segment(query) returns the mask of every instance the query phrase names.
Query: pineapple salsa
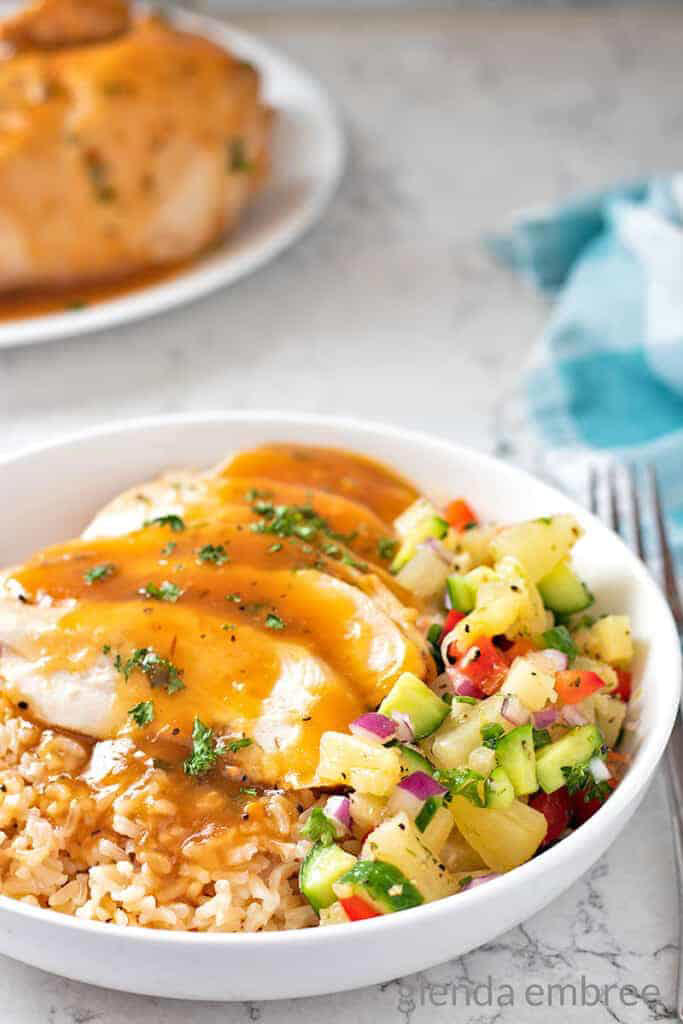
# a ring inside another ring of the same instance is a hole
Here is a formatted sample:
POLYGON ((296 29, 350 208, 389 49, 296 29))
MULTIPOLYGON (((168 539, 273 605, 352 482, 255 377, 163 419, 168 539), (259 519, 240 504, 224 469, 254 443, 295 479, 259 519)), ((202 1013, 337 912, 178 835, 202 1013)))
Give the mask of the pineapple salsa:
POLYGON ((376 709, 359 716, 346 731, 323 733, 315 785, 331 794, 310 812, 302 831, 311 844, 300 871, 300 889, 325 924, 364 919, 414 907, 485 883, 525 862, 581 825, 607 800, 623 772, 626 757, 616 752, 630 696, 633 647, 628 618, 619 614, 591 617, 592 594, 572 568, 571 552, 582 531, 572 515, 558 515, 506 526, 481 524, 465 500, 455 500, 443 511, 420 497, 394 523, 395 539, 386 543, 393 576, 422 610, 419 620, 439 672, 429 685, 409 671, 402 674, 376 709))

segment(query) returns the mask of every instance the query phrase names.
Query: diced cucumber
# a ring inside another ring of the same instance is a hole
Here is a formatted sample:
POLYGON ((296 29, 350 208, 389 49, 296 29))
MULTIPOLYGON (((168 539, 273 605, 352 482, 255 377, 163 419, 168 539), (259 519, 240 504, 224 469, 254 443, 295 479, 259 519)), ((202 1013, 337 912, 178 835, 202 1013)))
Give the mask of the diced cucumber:
POLYGON ((562 561, 547 575, 538 584, 538 589, 547 608, 560 615, 571 615, 588 608, 594 601, 593 596, 585 585, 577 576, 568 561, 562 561))
POLYGON ((404 538, 416 528, 421 523, 427 519, 439 517, 439 513, 436 507, 426 498, 418 498, 399 516, 394 521, 394 528, 399 537, 404 538))
POLYGON ((448 524, 446 520, 434 515, 422 520, 415 525, 405 537, 390 566, 390 571, 395 574, 412 558, 420 544, 430 538, 443 539, 448 532, 448 524))
POLYGON ((457 574, 453 574, 448 577, 446 583, 447 591, 450 603, 452 609, 468 614, 475 607, 476 594, 475 590, 462 575, 457 574))
POLYGON ((397 747, 399 754, 401 766, 401 775, 405 776, 417 771, 421 771, 433 776, 436 770, 434 765, 423 755, 415 748, 405 744, 398 744, 397 747))
POLYGON ((301 892, 317 912, 335 902, 336 898, 332 885, 355 865, 356 859, 353 855, 342 850, 339 846, 316 843, 306 856, 300 868, 299 881, 301 892))
POLYGON ((379 860, 360 860, 339 879, 335 888, 340 900, 353 895, 359 896, 381 913, 392 913, 420 905, 425 901, 417 889, 398 868, 392 864, 379 860))
POLYGON ((415 819, 415 824, 419 832, 424 832, 434 817, 437 811, 443 802, 443 797, 437 796, 432 796, 427 799, 423 805, 419 813, 415 819))
POLYGON ((517 796, 527 795, 536 791, 538 786, 532 727, 531 723, 527 723, 512 730, 500 739, 496 747, 496 756, 499 764, 504 770, 517 796))
POLYGON ((539 749, 536 755, 536 766, 538 782, 545 793, 551 793, 563 787, 567 781, 563 770, 587 763, 602 745, 603 739, 599 729, 595 725, 589 724, 574 728, 560 739, 539 749))
POLYGON ((490 808, 504 809, 512 804, 515 798, 515 792, 512 784, 505 770, 501 767, 496 767, 486 781, 486 806, 490 808))
POLYGON ((410 718, 416 738, 424 737, 434 732, 441 724, 449 713, 449 705, 438 697, 425 683, 412 673, 406 671, 398 679, 379 707, 379 712, 389 717, 394 710, 407 714, 410 718))

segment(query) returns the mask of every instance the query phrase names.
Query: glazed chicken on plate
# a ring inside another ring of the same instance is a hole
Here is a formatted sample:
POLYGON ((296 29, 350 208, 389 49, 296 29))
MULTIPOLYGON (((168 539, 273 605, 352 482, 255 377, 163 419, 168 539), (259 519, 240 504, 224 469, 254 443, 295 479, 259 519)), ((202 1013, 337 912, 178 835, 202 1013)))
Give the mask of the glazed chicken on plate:
POLYGON ((202 37, 179 31, 162 15, 136 15, 124 0, 43 0, 0 24, 6 54, 0 62, 0 291, 50 289, 113 280, 192 257, 217 241, 234 227, 267 173, 271 115, 261 97, 259 76, 255 69, 202 37))

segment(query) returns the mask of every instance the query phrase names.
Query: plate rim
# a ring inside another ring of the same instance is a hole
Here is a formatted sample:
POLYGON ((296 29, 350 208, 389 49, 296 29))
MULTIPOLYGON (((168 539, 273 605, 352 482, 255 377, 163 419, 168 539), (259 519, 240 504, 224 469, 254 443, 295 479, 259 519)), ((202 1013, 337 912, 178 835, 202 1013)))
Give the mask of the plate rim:
POLYGON ((320 177, 303 204, 299 205, 278 228, 275 234, 251 244, 240 257, 237 267, 230 260, 228 264, 210 265, 202 256, 190 267, 167 280, 100 302, 83 310, 51 313, 0 322, 0 350, 46 343, 129 324, 192 303, 221 288, 228 287, 275 259, 307 233, 320 219, 339 188, 348 160, 348 141, 339 107, 329 91, 311 72, 257 34, 234 25, 232 21, 185 10, 176 10, 170 16, 178 27, 207 37, 227 49, 244 50, 261 70, 275 69, 298 83, 309 96, 308 111, 315 110, 319 138, 325 138, 330 164, 325 177, 320 177))

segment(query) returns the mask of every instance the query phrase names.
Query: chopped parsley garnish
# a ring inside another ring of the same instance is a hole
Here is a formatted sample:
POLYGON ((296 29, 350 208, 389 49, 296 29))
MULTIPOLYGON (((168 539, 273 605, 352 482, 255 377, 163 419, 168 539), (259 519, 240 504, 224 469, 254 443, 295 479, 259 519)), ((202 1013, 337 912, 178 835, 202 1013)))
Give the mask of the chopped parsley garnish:
POLYGON ((220 747, 220 752, 227 752, 234 753, 249 746, 254 742, 250 737, 244 737, 228 741, 223 741, 220 747))
POLYGON ((565 778, 568 792, 572 795, 580 792, 584 792, 584 801, 589 802, 595 799, 605 802, 610 793, 610 788, 607 781, 596 781, 589 769, 588 763, 570 766, 563 766, 561 770, 565 778))
POLYGON ((213 730, 202 723, 199 717, 195 717, 192 735, 193 746, 191 755, 184 761, 183 766, 185 774, 196 777, 205 774, 213 768, 218 758, 219 754, 214 737, 213 730))
POLYGON ((481 727, 481 734, 483 745, 490 749, 495 750, 500 740, 504 735, 505 731, 502 725, 498 723, 488 723, 481 727))
POLYGON ((145 521, 143 525, 146 527, 157 525, 158 526, 167 526, 175 533, 183 532, 186 528, 184 520, 179 516, 174 514, 170 514, 153 518, 145 521))
POLYGON ((251 787, 243 787, 240 789, 240 793, 251 796, 258 796, 258 789, 251 787))
POLYGON ((241 596, 237 593, 232 593, 227 595, 226 596, 226 600, 230 601, 237 604, 241 604, 242 600, 241 596))
POLYGON ((322 549, 324 554, 325 554, 329 557, 332 557, 337 559, 341 558, 342 553, 342 549, 338 544, 331 542, 332 543, 325 544, 322 549))
POLYGON ((115 573, 116 567, 114 563, 109 562, 97 565, 88 570, 84 574, 84 580, 89 585, 96 583, 101 582, 110 577, 115 573))
POLYGON ((394 556, 398 547, 398 543, 396 540, 389 538, 381 538, 378 542, 378 554, 383 559, 392 559, 394 556))
POLYGON ((458 884, 460 890, 464 889, 471 883, 473 879, 473 875, 466 875, 460 879, 458 884))
POLYGON ((178 544, 174 541, 170 541, 165 544, 161 550, 162 557, 167 557, 171 555, 174 551, 178 544))
POLYGON ((246 151, 244 139, 240 137, 235 137, 228 142, 228 167, 231 172, 247 172, 251 170, 251 165, 246 155, 246 151))
POLYGON ((283 546, 281 542, 275 542, 267 549, 268 553, 275 553, 281 550, 283 546))
POLYGON ((336 831, 333 824, 324 813, 320 807, 314 807, 301 830, 301 835, 313 842, 318 842, 326 846, 331 845, 334 841, 336 837, 336 831))
POLYGON ((145 674, 152 687, 164 687, 170 696, 185 687, 179 671, 168 659, 161 656, 152 648, 140 648, 134 650, 128 659, 124 662, 118 653, 115 659, 115 666, 127 682, 133 671, 138 670, 145 674))
POLYGON ((229 561, 229 556, 223 544, 218 545, 206 544, 200 548, 197 554, 197 559, 199 563, 212 564, 219 566, 223 565, 229 561))
POLYGON ((567 655, 570 663, 574 660, 577 655, 578 651, 573 639, 566 626, 562 625, 558 625, 548 630, 542 634, 543 641, 546 647, 557 650, 567 655))
POLYGON ((535 751, 551 743, 551 737, 548 729, 540 729, 532 728, 532 732, 534 747, 535 751))
POLYGON ((272 497, 272 491, 256 488, 250 488, 245 494, 245 500, 250 503, 252 503, 258 499, 262 498, 266 499, 272 497))
POLYGON ((129 713, 137 725, 142 727, 151 723, 154 718, 154 705, 152 701, 148 700, 139 703, 129 709, 129 713))
POLYGON ((159 585, 150 582, 138 590, 141 596, 170 603, 174 603, 182 596, 183 591, 180 587, 173 583, 168 581, 164 581, 159 585))
POLYGON ((540 524, 547 525, 551 525, 553 521, 553 518, 549 516, 539 517, 534 521, 540 524))
POLYGON ((447 771, 436 770, 434 777, 449 789, 451 797, 458 795, 467 798, 474 806, 484 807, 484 801, 481 791, 481 787, 485 780, 483 776, 469 769, 460 768, 447 771))
POLYGON ((311 505, 290 506, 284 505, 273 505, 267 502, 257 501, 252 505, 253 512, 262 517, 262 521, 251 524, 252 532, 272 534, 281 537, 297 537, 303 540, 314 540, 320 532, 332 539, 349 543, 357 534, 342 535, 333 530, 328 522, 318 515, 311 505))
POLYGON ((353 556, 346 552, 342 556, 342 562, 361 572, 366 572, 368 568, 367 564, 356 560, 353 556))
POLYGON ((276 613, 269 613, 265 620, 265 624, 266 628, 274 630, 281 630, 285 628, 285 623, 276 613))

